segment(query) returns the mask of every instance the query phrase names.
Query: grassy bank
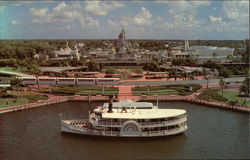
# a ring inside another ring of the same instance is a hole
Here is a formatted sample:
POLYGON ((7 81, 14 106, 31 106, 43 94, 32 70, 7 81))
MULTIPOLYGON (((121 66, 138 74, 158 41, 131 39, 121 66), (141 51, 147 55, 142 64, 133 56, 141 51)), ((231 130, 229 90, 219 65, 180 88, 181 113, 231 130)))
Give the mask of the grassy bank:
MULTIPOLYGON (((244 97, 240 97, 238 94, 238 92, 232 92, 224 91, 222 97, 222 92, 219 90, 213 89, 209 89, 204 91, 199 95, 198 94, 198 98, 203 100, 215 102, 219 102, 225 104, 233 104, 242 105, 244 101, 244 97)), ((250 102, 248 101, 246 101, 246 106, 250 106, 250 102)))
MULTIPOLYGON (((46 93, 50 93, 56 95, 102 95, 102 90, 103 88, 100 86, 58 86, 52 89, 40 90, 40 92, 46 93)), ((119 91, 118 88, 114 87, 104 87, 104 91, 104 95, 114 95, 118 94, 119 91)))
MULTIPOLYGON (((229 101, 239 102, 237 103, 242 104, 244 103, 244 97, 239 96, 238 92, 232 92, 224 91, 223 93, 223 97, 227 98, 228 101, 225 103, 229 103, 229 101)), ((245 105, 249 107, 250 107, 250 102, 247 98, 246 103, 245 105)), ((218 94, 222 95, 221 91, 218 91, 218 94)))
POLYGON ((201 86, 199 85, 191 85, 193 89, 191 92, 189 89, 190 85, 168 85, 166 86, 150 86, 136 87, 132 88, 132 90, 133 94, 137 96, 142 95, 176 95, 188 95, 192 93, 201 88, 201 86))
POLYGON ((41 100, 47 100, 48 98, 47 96, 34 94, 26 94, 22 92, 21 92, 18 94, 14 93, 8 94, 10 93, 1 92, 0 95, 1 99, 0 97, 0 108, 12 106, 25 104, 29 103, 33 103, 38 101, 41 100))

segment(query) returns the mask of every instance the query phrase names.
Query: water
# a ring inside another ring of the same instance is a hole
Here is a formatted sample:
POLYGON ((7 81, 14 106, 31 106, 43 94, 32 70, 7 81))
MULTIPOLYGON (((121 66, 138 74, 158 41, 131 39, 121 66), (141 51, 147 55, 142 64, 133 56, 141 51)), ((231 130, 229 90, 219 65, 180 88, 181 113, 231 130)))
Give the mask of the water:
MULTIPOLYGON (((72 102, 58 104, 19 112, 4 114, 0 115, 0 160, 27 160, 31 159, 42 160, 66 160, 95 159, 175 159, 179 158, 181 159, 208 158, 212 159, 217 158, 238 158, 242 159, 250 158, 249 152, 249 116, 244 114, 220 110, 203 106, 179 102, 160 103, 160 107, 168 106, 168 108, 182 108, 187 110, 188 114, 188 124, 189 128, 184 134, 167 137, 136 139, 97 137, 81 136, 61 134, 60 129, 60 117, 58 116, 62 111, 64 119, 87 118, 88 107, 88 103, 72 102)), ((90 107, 94 107, 102 103, 95 103, 90 107)))

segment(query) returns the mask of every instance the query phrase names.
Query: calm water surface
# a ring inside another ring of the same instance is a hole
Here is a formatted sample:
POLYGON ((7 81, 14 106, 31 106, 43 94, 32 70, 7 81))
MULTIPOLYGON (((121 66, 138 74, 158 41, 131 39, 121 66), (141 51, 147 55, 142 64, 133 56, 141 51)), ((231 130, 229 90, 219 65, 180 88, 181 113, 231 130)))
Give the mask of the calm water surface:
MULTIPOLYGON (((179 102, 163 103, 158 104, 163 108, 177 108, 186 109, 188 113, 188 125, 189 129, 183 134, 174 136, 153 138, 133 139, 78 136, 75 135, 61 134, 60 127, 60 118, 58 114, 63 113, 63 119, 87 118, 88 103, 74 102, 69 102, 19 112, 4 114, 0 115, 0 159, 5 160, 59 160, 101 159, 175 159, 216 158, 236 158, 243 159, 250 158, 249 151, 249 116, 244 114, 220 110, 203 106, 179 102)), ((91 106, 93 108, 102 103, 92 103, 91 106)))

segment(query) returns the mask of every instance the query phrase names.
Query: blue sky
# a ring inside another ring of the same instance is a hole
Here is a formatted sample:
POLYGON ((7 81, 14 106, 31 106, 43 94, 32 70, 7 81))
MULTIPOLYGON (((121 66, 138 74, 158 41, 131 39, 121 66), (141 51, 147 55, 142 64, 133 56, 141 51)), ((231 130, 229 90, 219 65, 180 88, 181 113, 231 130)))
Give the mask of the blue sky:
POLYGON ((209 39, 213 40, 228 39, 244 39, 249 38, 249 1, 240 0, 230 1, 207 1, 203 0, 199 1, 161 1, 157 0, 153 1, 46 1, 0 1, 0 39, 112 39, 116 38, 123 25, 128 39, 209 39))

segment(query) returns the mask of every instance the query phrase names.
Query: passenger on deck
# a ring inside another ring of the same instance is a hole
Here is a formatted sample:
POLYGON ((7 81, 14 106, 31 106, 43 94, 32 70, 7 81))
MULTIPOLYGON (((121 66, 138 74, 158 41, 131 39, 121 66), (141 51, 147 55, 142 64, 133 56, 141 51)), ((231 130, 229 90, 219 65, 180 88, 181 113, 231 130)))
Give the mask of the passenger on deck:
POLYGON ((123 113, 124 110, 126 114, 127 112, 126 107, 123 106, 122 109, 121 113, 123 113))

